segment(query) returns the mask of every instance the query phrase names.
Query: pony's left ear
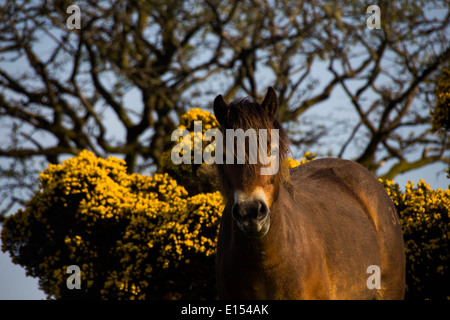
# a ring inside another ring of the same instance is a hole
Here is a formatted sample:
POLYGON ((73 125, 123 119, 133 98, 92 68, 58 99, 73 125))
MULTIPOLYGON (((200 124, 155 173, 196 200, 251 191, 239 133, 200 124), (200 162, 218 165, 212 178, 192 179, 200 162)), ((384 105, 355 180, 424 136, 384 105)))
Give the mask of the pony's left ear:
POLYGON ((261 105, 266 111, 268 115, 272 118, 275 118, 279 107, 277 94, 273 88, 274 87, 269 87, 265 98, 261 105))
POLYGON ((225 118, 228 112, 228 106, 225 101, 222 95, 219 94, 215 99, 214 101, 214 105, 213 107, 215 116, 218 122, 222 125, 225 118))

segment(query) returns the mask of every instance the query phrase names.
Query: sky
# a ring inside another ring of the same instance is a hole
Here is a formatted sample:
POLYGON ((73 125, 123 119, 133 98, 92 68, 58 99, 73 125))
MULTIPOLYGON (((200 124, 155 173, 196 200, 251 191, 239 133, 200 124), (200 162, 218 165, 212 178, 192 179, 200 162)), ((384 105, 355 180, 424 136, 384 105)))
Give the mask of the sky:
MULTIPOLYGON (((37 300, 46 298, 45 294, 38 289, 38 280, 34 278, 26 276, 25 269, 18 265, 12 263, 8 253, 3 253, 0 249, 0 300, 18 299, 25 300, 37 300)), ((443 170, 447 167, 443 164, 432 164, 400 175, 395 178, 395 182, 399 183, 400 186, 404 186, 410 180, 416 183, 422 178, 429 183, 432 189, 436 189, 440 188, 447 189, 450 182, 443 170)), ((324 107, 321 112, 326 114, 327 106, 332 108, 332 99, 328 99, 324 104, 324 107)), ((130 96, 130 103, 133 103, 141 97, 130 96)))
POLYGON ((38 300, 47 298, 41 290, 38 289, 38 280, 34 278, 26 276, 25 269, 18 265, 12 263, 8 253, 4 253, 0 250, 0 300, 38 300))

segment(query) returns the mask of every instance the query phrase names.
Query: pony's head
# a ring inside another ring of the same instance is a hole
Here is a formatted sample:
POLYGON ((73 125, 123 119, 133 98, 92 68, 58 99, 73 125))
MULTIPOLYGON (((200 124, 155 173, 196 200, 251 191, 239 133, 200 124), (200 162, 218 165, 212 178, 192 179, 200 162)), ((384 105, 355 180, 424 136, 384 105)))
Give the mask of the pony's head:
POLYGON ((289 150, 287 135, 276 118, 278 107, 278 98, 273 88, 269 87, 265 100, 260 104, 251 98, 245 98, 232 101, 229 105, 224 101, 222 95, 218 95, 214 101, 214 113, 221 126, 224 150, 226 154, 226 161, 222 164, 218 164, 218 170, 222 185, 224 195, 231 206, 232 216, 236 221, 238 226, 248 237, 261 238, 268 232, 270 225, 270 212, 272 205, 278 196, 279 189, 281 184, 289 185, 289 170, 283 164, 289 150))

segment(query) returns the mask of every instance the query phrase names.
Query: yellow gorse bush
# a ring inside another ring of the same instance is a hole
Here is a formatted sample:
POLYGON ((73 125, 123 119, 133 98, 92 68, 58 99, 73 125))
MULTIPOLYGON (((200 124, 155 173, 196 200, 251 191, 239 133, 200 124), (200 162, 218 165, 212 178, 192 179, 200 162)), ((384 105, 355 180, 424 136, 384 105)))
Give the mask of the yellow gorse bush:
MULTIPOLYGON (((190 150, 194 150, 194 144, 198 144, 204 151, 206 148, 210 148, 214 149, 215 145, 215 142, 203 141, 203 135, 206 130, 219 127, 219 124, 214 115, 207 111, 201 110, 200 108, 191 109, 180 117, 180 121, 177 129, 187 129, 190 133, 190 150), (194 121, 201 121, 202 127, 201 134, 200 132, 194 133, 194 121)), ((191 153, 191 163, 195 162, 194 161, 193 153, 191 153)), ((186 143, 185 142, 182 138, 182 143, 186 143)), ((208 150, 206 151, 211 152, 212 150, 208 150)))
POLYGON ((288 157, 283 165, 287 165, 289 168, 293 168, 305 163, 312 161, 315 159, 316 155, 307 151, 308 152, 305 152, 302 158, 298 161, 294 159, 288 157))
POLYGON ((448 288, 450 277, 449 263, 450 259, 450 248, 449 244, 450 234, 450 190, 437 189, 433 191, 424 180, 420 180, 416 186, 411 180, 405 187, 405 192, 401 191, 398 185, 388 180, 384 181, 380 179, 396 207, 401 221, 405 244, 405 252, 407 260, 407 297, 417 299, 450 299, 448 288))
MULTIPOLYGON (((183 185, 190 194, 194 194, 203 193, 218 189, 215 174, 215 168, 205 163, 199 165, 194 163, 194 156, 192 151, 191 156, 191 164, 183 164, 175 165, 171 159, 171 149, 163 154, 159 171, 169 174, 174 180, 183 185)), ((203 135, 207 129, 219 128, 219 124, 214 115, 207 111, 197 108, 190 110, 181 116, 177 129, 185 129, 189 131, 190 135, 190 150, 194 150, 194 143, 198 144, 202 148, 202 152, 209 148, 215 148, 215 141, 203 141, 203 135), (194 129, 194 121, 201 121, 202 131, 195 134, 194 129)), ((187 139, 185 140, 181 137, 180 143, 188 143, 187 139)), ((180 154, 183 154, 181 149, 180 154)), ((212 153, 212 150, 207 151, 212 153)))
MULTIPOLYGON (((151 177, 127 173, 125 161, 112 157, 105 159, 99 158, 89 151, 84 152, 57 165, 51 164, 40 176, 40 188, 23 209, 7 218, 2 229, 2 250, 10 252, 14 262, 26 267, 27 274, 38 278, 40 286, 50 297, 59 298, 81 297, 86 298, 137 299, 215 298, 215 252, 221 213, 224 207, 223 199, 214 187, 212 171, 208 165, 174 165, 170 160, 170 153, 165 153, 159 172, 151 177), (72 264, 81 267, 82 290, 67 290, 67 266, 72 264)), ((447 298, 448 269, 450 226, 450 190, 433 190, 422 180, 415 186, 411 181, 404 192, 393 182, 380 180, 397 208, 403 228, 407 261, 407 298, 447 298)), ((219 127, 213 114, 194 108, 181 117, 179 127, 191 131, 191 143, 195 143, 193 121, 202 120, 202 131, 219 127)), ((315 154, 306 152, 300 161, 289 158, 282 164, 291 168, 315 159, 315 154)))
MULTIPOLYGON (((28 274, 39 278, 41 287, 50 296, 57 298, 66 298, 77 291, 67 290, 65 282, 67 278, 65 271, 68 265, 77 265, 81 268, 84 292, 87 296, 101 298, 146 299, 168 297, 179 294, 169 285, 171 273, 175 278, 183 275, 188 280, 203 269, 196 264, 202 259, 206 265, 213 264, 220 216, 223 209, 222 198, 219 192, 189 196, 184 188, 166 174, 156 174, 152 177, 126 173, 125 161, 111 157, 107 159, 96 158, 92 152, 84 151, 77 156, 69 159, 58 165, 50 165, 40 176, 40 189, 28 203, 25 209, 6 219, 2 234, 3 250, 10 251, 15 262, 26 266, 28 274), (193 261, 192 269, 188 265, 193 261)), ((193 289, 198 284, 203 286, 199 290, 206 290, 204 284, 186 282, 193 289)), ((192 291, 199 295, 203 293, 192 291)), ((213 281, 210 286, 214 288, 213 281)))

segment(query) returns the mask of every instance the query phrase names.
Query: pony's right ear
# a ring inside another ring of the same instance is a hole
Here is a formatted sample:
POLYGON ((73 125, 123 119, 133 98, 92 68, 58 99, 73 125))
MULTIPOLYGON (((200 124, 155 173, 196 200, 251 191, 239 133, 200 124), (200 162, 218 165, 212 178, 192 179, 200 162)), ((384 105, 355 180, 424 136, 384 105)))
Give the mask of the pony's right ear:
POLYGON ((216 118, 221 125, 222 125, 225 118, 227 114, 228 110, 228 106, 225 101, 222 95, 219 94, 215 99, 214 102, 214 113, 216 118))

